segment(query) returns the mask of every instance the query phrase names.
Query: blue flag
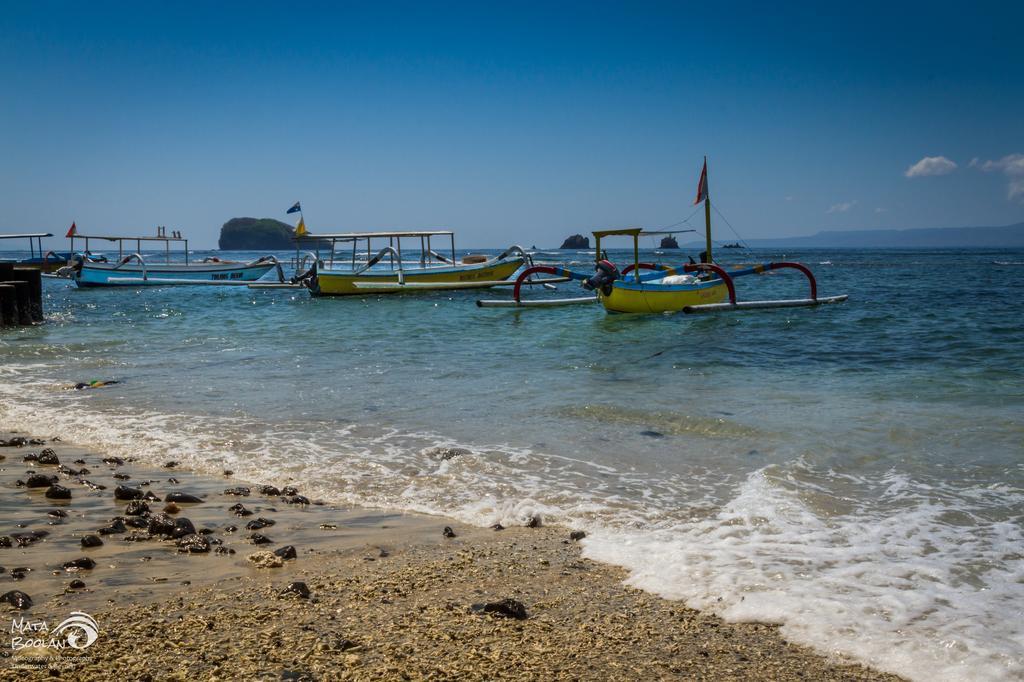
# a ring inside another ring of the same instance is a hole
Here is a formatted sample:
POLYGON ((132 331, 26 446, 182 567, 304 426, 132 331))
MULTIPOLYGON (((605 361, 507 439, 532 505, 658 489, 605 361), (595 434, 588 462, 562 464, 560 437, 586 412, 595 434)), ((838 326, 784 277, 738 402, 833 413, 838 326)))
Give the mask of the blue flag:
POLYGON ((296 202, 292 207, 288 209, 286 213, 289 214, 297 212, 301 212, 301 207, 300 202, 296 202))

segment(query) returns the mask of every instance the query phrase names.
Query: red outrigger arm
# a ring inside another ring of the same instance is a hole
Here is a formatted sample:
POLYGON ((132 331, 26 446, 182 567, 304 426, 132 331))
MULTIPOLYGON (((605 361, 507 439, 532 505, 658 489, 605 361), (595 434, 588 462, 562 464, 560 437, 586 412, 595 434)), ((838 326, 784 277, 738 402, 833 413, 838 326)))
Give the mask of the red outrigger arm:
MULTIPOLYGON (((795 262, 770 262, 730 273, 720 266, 707 263, 687 264, 679 268, 675 268, 649 263, 630 264, 620 272, 624 276, 636 269, 651 270, 669 274, 680 271, 687 272, 712 272, 724 282, 727 288, 730 304, 736 304, 736 293, 733 279, 737 277, 779 269, 790 268, 798 270, 807 277, 810 287, 810 300, 817 300, 817 287, 814 275, 806 266, 795 262)), ((513 291, 513 299, 519 303, 522 284, 533 274, 542 273, 578 280, 586 280, 589 275, 572 271, 568 269, 545 265, 537 265, 525 269, 517 278, 513 291)))
POLYGON ((526 268, 517 278, 513 290, 513 298, 516 303, 520 302, 520 293, 522 284, 533 274, 538 273, 550 274, 561 277, 565 277, 576 280, 586 280, 590 275, 574 272, 568 269, 545 265, 537 265, 526 268))

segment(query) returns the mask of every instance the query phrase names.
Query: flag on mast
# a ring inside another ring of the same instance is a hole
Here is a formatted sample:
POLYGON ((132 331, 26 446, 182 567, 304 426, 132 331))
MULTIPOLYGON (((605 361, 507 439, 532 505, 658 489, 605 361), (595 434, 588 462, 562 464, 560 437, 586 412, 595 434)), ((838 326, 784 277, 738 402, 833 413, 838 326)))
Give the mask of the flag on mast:
POLYGON ((708 196, 707 173, 707 168, 706 159, 705 159, 698 185, 696 198, 692 205, 696 205, 706 200, 708 196))
POLYGON ((302 211, 301 207, 300 202, 297 201, 293 206, 286 211, 287 214, 289 214, 302 211))
POLYGON ((297 224, 295 232, 295 236, 299 237, 304 236, 307 232, 304 220, 300 215, 300 219, 297 224))
POLYGON ((70 238, 76 235, 77 233, 77 229, 76 224, 73 220, 73 222, 66 235, 66 238, 70 238))

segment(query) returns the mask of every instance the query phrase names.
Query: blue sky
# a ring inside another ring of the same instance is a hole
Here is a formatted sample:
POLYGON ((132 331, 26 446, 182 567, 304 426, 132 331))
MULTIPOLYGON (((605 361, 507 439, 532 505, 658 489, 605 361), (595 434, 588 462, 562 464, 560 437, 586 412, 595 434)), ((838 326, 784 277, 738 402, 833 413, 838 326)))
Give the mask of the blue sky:
MULTIPOLYGON (((711 199, 743 238, 801 235, 824 229, 998 225, 1024 220, 1024 50, 1020 46, 1022 3, 865 4, 837 9, 821 4, 541 3, 365 3, 32 3, 6 4, 0 18, 0 229, 63 232, 74 219, 82 232, 151 233, 157 224, 184 231, 197 247, 214 246, 221 223, 234 216, 290 218, 283 211, 301 199, 310 230, 445 227, 456 229, 463 246, 557 245, 565 235, 603 227, 668 225, 689 217, 702 156, 710 156, 711 199)), ((718 220, 716 238, 733 239, 731 230, 718 220)))

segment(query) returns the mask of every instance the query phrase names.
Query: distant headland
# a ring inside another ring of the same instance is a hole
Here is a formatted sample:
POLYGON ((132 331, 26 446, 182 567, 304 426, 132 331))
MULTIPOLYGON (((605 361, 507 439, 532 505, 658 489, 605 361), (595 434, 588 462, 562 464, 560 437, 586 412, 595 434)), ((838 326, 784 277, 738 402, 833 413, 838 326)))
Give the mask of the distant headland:
MULTIPOLYGON (((822 231, 810 236, 769 239, 748 239, 744 242, 751 247, 774 248, 970 248, 1024 248, 1024 222, 1015 224, 999 227, 968 227, 870 230, 822 231)), ((690 242, 687 247, 699 247, 702 242, 690 242)))

